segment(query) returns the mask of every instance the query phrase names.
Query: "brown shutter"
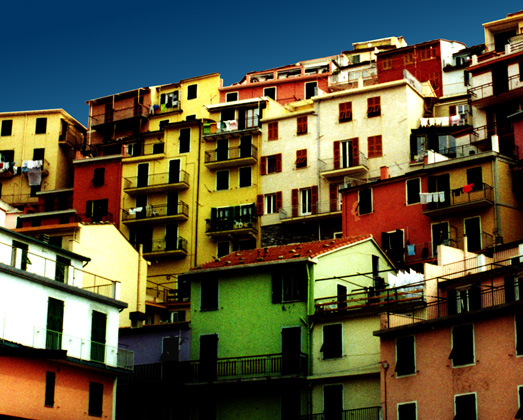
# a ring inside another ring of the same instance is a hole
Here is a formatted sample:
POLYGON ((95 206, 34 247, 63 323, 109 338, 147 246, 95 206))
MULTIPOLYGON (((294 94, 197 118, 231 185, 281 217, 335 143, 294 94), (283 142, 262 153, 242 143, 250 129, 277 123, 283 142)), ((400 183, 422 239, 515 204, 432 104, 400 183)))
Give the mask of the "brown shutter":
POLYGON ((360 165, 359 158, 359 142, 358 138, 353 138, 352 141, 352 146, 353 162, 353 166, 358 166, 360 165))
POLYGON ((276 155, 276 172, 281 172, 282 170, 282 155, 281 153, 276 155))
POLYGON ((330 210, 332 212, 334 212, 338 210, 338 204, 337 206, 338 200, 338 185, 336 184, 333 183, 329 184, 329 190, 330 210))
POLYGON ((453 116, 458 114, 457 113, 456 106, 454 105, 450 106, 449 107, 449 116, 453 116))
POLYGON ((318 186, 312 186, 311 191, 312 189, 311 194, 312 214, 317 214, 318 212, 318 186))
POLYGON ((276 209, 279 211, 282 207, 282 193, 283 192, 279 191, 277 192, 276 193, 276 209))
POLYGON ((334 149, 333 153, 334 155, 334 168, 332 169, 339 169, 340 167, 340 141, 334 141, 333 145, 334 149))
POLYGON ((267 170, 267 161, 266 156, 262 156, 260 162, 260 171, 261 175, 265 175, 267 170))
POLYGON ((257 214, 259 215, 263 215, 264 211, 264 202, 263 204, 264 197, 261 193, 260 195, 257 195, 257 214))
POLYGON ((299 204, 299 193, 298 189, 292 189, 291 195, 292 211, 292 217, 296 217, 298 216, 299 204))

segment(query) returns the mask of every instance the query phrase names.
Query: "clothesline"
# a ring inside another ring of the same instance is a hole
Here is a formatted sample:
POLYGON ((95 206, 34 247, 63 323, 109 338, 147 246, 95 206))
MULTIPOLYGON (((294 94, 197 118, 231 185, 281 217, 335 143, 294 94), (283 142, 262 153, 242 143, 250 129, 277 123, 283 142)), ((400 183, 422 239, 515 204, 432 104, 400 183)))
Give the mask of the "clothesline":
MULTIPOLYGON (((430 192, 426 193, 420 192, 420 203, 425 204, 435 202, 446 202, 446 196, 445 191, 439 191, 437 192, 430 192)), ((453 196, 460 196, 462 192, 463 194, 470 193, 474 188, 474 183, 470 183, 462 187, 454 189, 452 191, 453 196)))

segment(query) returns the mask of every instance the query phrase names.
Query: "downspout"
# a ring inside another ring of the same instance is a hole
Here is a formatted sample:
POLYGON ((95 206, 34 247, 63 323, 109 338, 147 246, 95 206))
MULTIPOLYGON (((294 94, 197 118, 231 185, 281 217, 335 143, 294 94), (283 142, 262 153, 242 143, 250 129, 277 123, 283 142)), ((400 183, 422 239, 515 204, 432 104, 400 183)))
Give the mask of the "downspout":
POLYGON ((198 226, 199 216, 198 218, 199 210, 199 203, 200 181, 200 163, 202 143, 202 131, 203 117, 200 121, 198 128, 199 129, 198 144, 197 174, 197 182, 193 181, 196 187, 195 216, 195 224, 194 247, 194 268, 198 265, 197 255, 198 233, 198 226))
POLYGON ((384 420, 387 420, 388 416, 387 405, 387 370, 389 366, 387 362, 383 362, 382 364, 384 371, 384 382, 383 380, 384 386, 384 399, 383 403, 384 407, 383 406, 384 416, 384 420))
POLYGON ((137 294, 136 311, 140 313, 141 305, 140 301, 141 299, 141 284, 142 266, 143 248, 143 244, 139 244, 138 255, 138 262, 137 283, 137 294))
MULTIPOLYGON (((321 138, 320 133, 320 99, 315 104, 315 109, 317 120, 316 128, 317 134, 317 155, 316 159, 317 169, 318 193, 318 204, 317 202, 318 209, 318 213, 322 212, 320 207, 321 203, 322 192, 321 183, 320 160, 320 150, 321 152, 320 141, 321 138)), ((321 223, 322 222, 318 221, 318 240, 321 240, 321 223)))
MULTIPOLYGON (((311 375, 312 373, 313 360, 312 356, 313 352, 312 343, 312 332, 313 326, 309 321, 309 317, 313 314, 314 306, 314 278, 312 273, 311 275, 311 270, 312 264, 306 263, 307 276, 308 280, 309 290, 307 302, 307 324, 308 346, 309 351, 308 352, 308 370, 307 375, 311 375)), ((308 407, 309 405, 308 414, 312 414, 313 407, 312 398, 312 386, 311 381, 307 381, 308 407)))
POLYGON ((497 153, 494 158, 492 170, 493 174, 494 201, 494 213, 495 227, 494 232, 495 240, 494 238, 495 243, 498 243, 498 238, 503 238, 503 234, 500 213, 499 209, 500 203, 500 196, 499 173, 499 167, 498 163, 499 153, 499 141, 497 136, 492 136, 492 150, 497 153))

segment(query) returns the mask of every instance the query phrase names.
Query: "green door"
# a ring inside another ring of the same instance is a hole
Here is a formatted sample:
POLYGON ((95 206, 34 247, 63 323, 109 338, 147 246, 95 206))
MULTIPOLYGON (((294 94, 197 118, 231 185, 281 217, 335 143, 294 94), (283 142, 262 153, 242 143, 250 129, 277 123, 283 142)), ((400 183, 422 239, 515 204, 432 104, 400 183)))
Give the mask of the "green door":
POLYGON ((53 298, 49 298, 48 303, 47 328, 46 341, 46 349, 57 350, 62 349, 63 318, 64 310, 64 302, 53 298))

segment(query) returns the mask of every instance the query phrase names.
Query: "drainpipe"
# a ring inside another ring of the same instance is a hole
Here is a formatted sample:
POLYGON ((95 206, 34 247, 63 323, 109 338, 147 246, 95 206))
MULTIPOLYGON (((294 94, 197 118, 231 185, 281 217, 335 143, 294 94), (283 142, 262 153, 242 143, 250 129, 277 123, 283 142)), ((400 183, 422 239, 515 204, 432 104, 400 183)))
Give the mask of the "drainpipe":
POLYGON ((195 206, 195 222, 194 220, 195 225, 194 244, 194 267, 198 266, 197 265, 197 248, 198 238, 199 204, 200 182, 200 165, 202 142, 202 131, 203 117, 200 121, 198 129, 199 130, 198 143, 198 148, 197 171, 196 169, 197 175, 197 182, 193 181, 193 182, 196 187, 196 200, 194 204, 195 206))
POLYGON ((143 244, 139 244, 138 257, 138 263, 137 284, 137 294, 136 311, 139 312, 141 308, 141 302, 140 304, 141 294, 141 284, 142 264, 143 248, 143 244))
MULTIPOLYGON (((498 241, 498 237, 501 238, 503 237, 503 233, 502 229, 501 218, 499 209, 500 197, 499 172, 498 159, 497 153, 494 158, 492 172, 493 172, 494 204, 494 208, 495 230, 494 228, 495 243, 499 242, 498 241)), ((492 136, 492 148, 495 152, 499 153, 499 143, 498 136, 492 136)))
POLYGON ((387 409, 387 370, 389 366, 388 362, 383 362, 382 364, 384 371, 384 403, 383 401, 384 409, 384 420, 387 420, 388 416, 387 409))
MULTIPOLYGON (((321 123, 320 114, 320 99, 315 104, 315 109, 317 120, 316 126, 317 136, 317 155, 316 160, 317 170, 318 192, 318 201, 317 205, 319 214, 322 210, 320 206, 321 206, 322 188, 320 168, 320 153, 321 149, 320 144, 321 137, 320 132, 320 121, 321 123)), ((318 240, 321 240, 321 222, 318 221, 318 240)))

